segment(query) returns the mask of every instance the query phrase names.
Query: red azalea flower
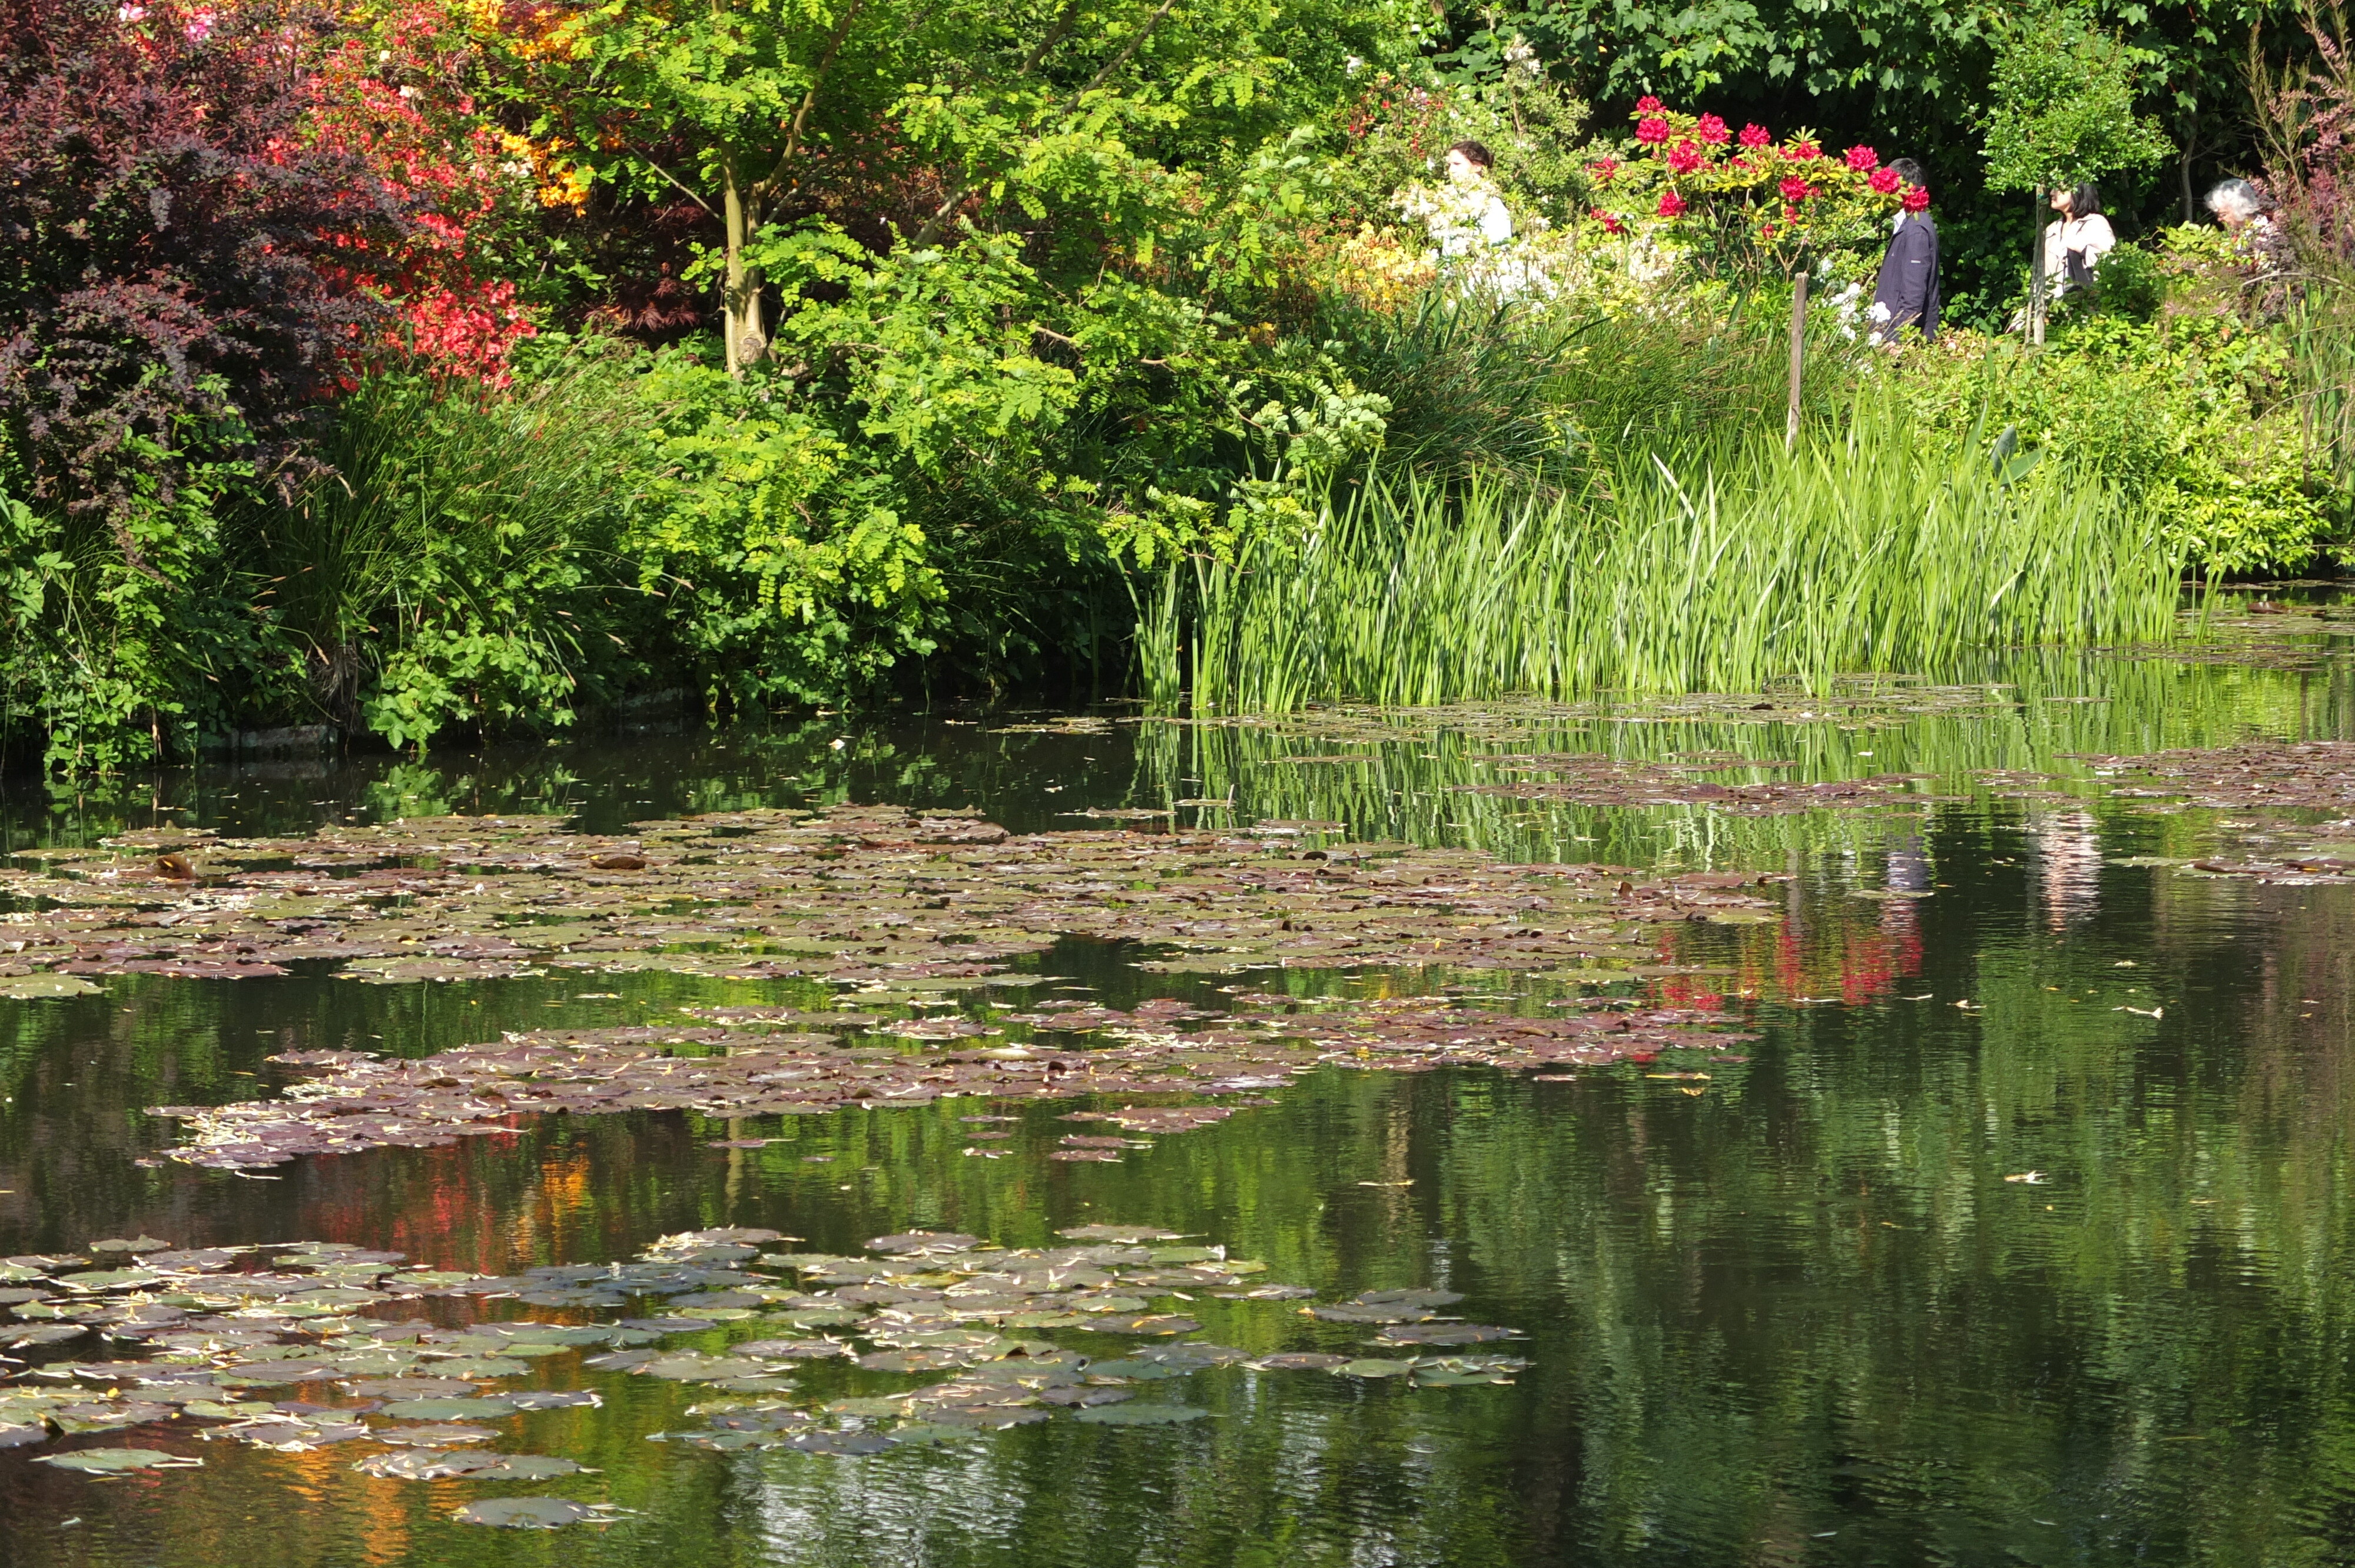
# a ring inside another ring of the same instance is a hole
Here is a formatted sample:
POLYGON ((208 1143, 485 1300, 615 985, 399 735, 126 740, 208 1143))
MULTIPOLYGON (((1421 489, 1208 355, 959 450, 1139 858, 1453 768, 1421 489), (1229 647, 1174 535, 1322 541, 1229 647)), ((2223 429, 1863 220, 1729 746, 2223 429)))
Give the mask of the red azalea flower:
POLYGON ((1917 213, 1925 210, 1930 204, 1929 195, 1925 187, 1914 185, 1906 188, 1901 203, 1906 212, 1917 213))
POLYGON ((1877 194, 1886 195, 1895 193, 1903 182, 1894 170, 1884 167, 1875 171, 1869 180, 1870 188, 1877 194))
POLYGON ((1773 220, 1769 219, 1762 223, 1760 231, 1762 238, 1772 239, 1778 231, 1777 226, 1773 220))
POLYGON ((1646 114, 1655 114, 1662 111, 1666 106, 1655 96, 1646 95, 1638 101, 1636 108, 1639 112, 1646 114))
POLYGON ((1799 211, 1796 206, 1785 205, 1784 211, 1786 223, 1796 224, 1799 218, 1799 211))
POLYGON ((1764 127, 1753 122, 1746 123, 1739 138, 1741 144, 1746 148, 1760 148, 1769 145, 1772 141, 1771 133, 1764 127))
POLYGON ((1879 160, 1876 151, 1870 146, 1857 145, 1847 150, 1845 159, 1848 168, 1859 172, 1870 172, 1878 167, 1879 160))
POLYGON ((1590 214, 1608 233, 1616 234, 1623 231, 1623 221, 1616 216, 1600 208, 1591 208, 1590 214))
POLYGON ((1590 172, 1598 182, 1608 182, 1615 174, 1619 166, 1616 161, 1607 157, 1599 160, 1590 166, 1590 172))
POLYGON ((1649 144, 1664 143, 1671 132, 1668 123, 1665 119, 1654 116, 1644 118, 1638 122, 1636 133, 1637 141, 1649 144))
POLYGON ((1662 192, 1657 209, 1658 217, 1673 218, 1681 216, 1687 209, 1687 203, 1673 188, 1662 192))
POLYGON ((1812 188, 1805 179, 1795 175, 1786 176, 1780 182, 1779 190, 1788 202, 1796 203, 1806 200, 1812 193, 1812 188))
POLYGON ((1712 113, 1701 116, 1698 123, 1697 133, 1702 142, 1711 144, 1721 144, 1728 141, 1731 133, 1725 121, 1712 113))
POLYGON ((1666 157, 1672 171, 1679 175, 1689 174, 1699 168, 1704 162, 1704 156, 1689 138, 1678 142, 1666 157))

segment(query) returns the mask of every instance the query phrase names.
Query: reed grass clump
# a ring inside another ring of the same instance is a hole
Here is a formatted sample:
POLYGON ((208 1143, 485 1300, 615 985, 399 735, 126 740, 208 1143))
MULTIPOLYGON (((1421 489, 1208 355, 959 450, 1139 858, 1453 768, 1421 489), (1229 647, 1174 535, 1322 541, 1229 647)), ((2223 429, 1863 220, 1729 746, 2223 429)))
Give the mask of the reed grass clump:
MULTIPOLYGON (((1682 462, 1646 453, 1595 471, 1580 489, 1550 496, 1476 482, 1451 492, 1410 480, 1371 485, 1328 508, 1305 537, 1254 541, 1231 562, 1198 562, 1192 577, 1191 701, 1199 710, 1281 712, 1327 698, 1414 705, 1518 694, 1751 690, 1794 679, 1817 686, 1841 672, 1934 670, 1960 653, 1989 646, 2101 643, 2164 638, 2173 626, 2179 566, 2156 528, 2100 484, 1992 466, 1976 440, 1923 434, 1891 412, 1862 408, 1840 433, 1786 452, 1778 440, 1755 434, 1682 462)), ((1148 691, 1176 690, 1177 672, 1147 672, 1148 691)), ((1153 643, 1166 661, 1178 642, 1164 629, 1153 643)))

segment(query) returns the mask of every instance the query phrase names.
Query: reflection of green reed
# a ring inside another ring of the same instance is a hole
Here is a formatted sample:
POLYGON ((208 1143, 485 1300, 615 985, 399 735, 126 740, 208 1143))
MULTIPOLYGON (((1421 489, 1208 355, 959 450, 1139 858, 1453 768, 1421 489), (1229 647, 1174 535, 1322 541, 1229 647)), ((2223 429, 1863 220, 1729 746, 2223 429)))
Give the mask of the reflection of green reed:
POLYGON ((1506 854, 1701 866, 1770 863, 1793 851, 1845 848, 1878 839, 1883 819, 1849 812, 1751 818, 1693 806, 1649 810, 1552 805, 1465 791, 1503 779, 1493 765, 1505 753, 1603 751, 1638 763, 1706 751, 1796 762, 1795 768, 1710 772, 1712 782, 1811 781, 1888 774, 1923 774, 1923 794, 1965 793, 1987 771, 2084 775, 2074 754, 2141 754, 2171 747, 2223 745, 2250 736, 2355 736, 2355 673, 2340 666, 2323 678, 2252 667, 2118 660, 2045 651, 1981 660, 1977 696, 1941 711, 1955 691, 1846 682, 1814 709, 1837 717, 1791 723, 1787 698, 1771 722, 1746 722, 1741 698, 1714 705, 1718 716, 1666 717, 1658 704, 1598 702, 1574 708, 1504 705, 1429 710, 1321 709, 1280 721, 1145 723, 1139 741, 1139 795, 1167 806, 1181 799, 1232 799, 1231 809, 1196 808, 1206 824, 1268 819, 1345 821, 1357 835, 1457 843, 1506 854))
MULTIPOLYGON (((2179 566, 2150 524, 2097 486, 2001 482, 1974 446, 1915 434, 1891 415, 1861 407, 1844 438, 1789 454, 1765 436, 1681 468, 1640 456, 1577 493, 1542 498, 1479 486, 1455 493, 1407 483, 1357 492, 1303 542, 1260 540, 1235 563, 1203 563, 1194 580, 1193 700, 1197 712, 1285 712, 1325 697, 1420 705, 1520 693, 1739 691, 1794 677, 1819 690, 1839 671, 1934 668, 1978 647, 2157 640, 2172 632, 2179 566)), ((1167 692, 1176 673, 1148 670, 1147 689, 1167 692)), ((1172 660, 1173 638, 1139 638, 1172 660)))

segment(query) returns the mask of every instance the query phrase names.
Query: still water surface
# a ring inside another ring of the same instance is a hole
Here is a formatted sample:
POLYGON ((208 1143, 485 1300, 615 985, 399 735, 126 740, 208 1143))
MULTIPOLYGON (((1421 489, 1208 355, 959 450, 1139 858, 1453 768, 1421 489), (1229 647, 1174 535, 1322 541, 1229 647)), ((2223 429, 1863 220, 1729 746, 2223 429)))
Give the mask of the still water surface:
MULTIPOLYGON (((2343 662, 2293 670, 2099 661, 2025 662, 1967 712, 1916 713, 1905 699, 1800 720, 1478 714, 1225 729, 984 714, 868 724, 842 718, 756 734, 643 733, 452 760, 205 768, 83 797, 16 787, 5 827, 11 850, 172 821, 248 835, 438 811, 566 810, 594 831, 687 811, 849 800, 975 807, 1019 832, 1098 825, 1064 812, 1171 802, 1186 825, 1295 819, 1535 859, 1790 872, 1780 924, 1697 930, 1664 955, 1703 968, 1655 983, 1683 1003, 1723 1001, 1758 1031, 1747 1066, 1702 1089, 1614 1069, 1553 1083, 1478 1068, 1399 1075, 1323 1068, 1257 1108, 1101 1164, 1050 1162, 1070 1101, 1024 1107, 999 1159, 966 1155, 976 1101, 734 1122, 653 1113, 525 1121, 517 1136, 294 1161, 260 1179, 149 1163, 174 1134, 144 1107, 246 1099, 286 1081, 264 1058, 285 1049, 439 1050, 517 1029, 628 1022, 687 1002, 811 1001, 792 987, 628 973, 375 987, 314 973, 236 982, 112 978, 99 997, 0 1003, 0 1255, 59 1252, 142 1232, 186 1246, 316 1239, 404 1252, 429 1267, 485 1273, 628 1258, 663 1234, 719 1225, 769 1226, 835 1253, 910 1226, 965 1231, 1015 1247, 1105 1220, 1199 1234, 1332 1300, 1365 1288, 1431 1285, 1465 1294, 1455 1314, 1526 1331, 1512 1386, 1444 1388, 1227 1367, 1189 1373, 1183 1394, 1212 1415, 1180 1428, 1042 1425, 867 1457, 698 1452, 646 1435, 684 1426, 698 1390, 553 1360, 525 1382, 598 1389, 603 1406, 528 1414, 498 1447, 574 1457, 599 1472, 537 1485, 376 1480, 351 1469, 363 1444, 289 1456, 194 1439, 194 1422, 65 1440, 200 1452, 205 1467, 99 1481, 0 1452, 0 1560, 14 1564, 969 1564, 2303 1563, 2355 1560, 2355 888, 2273 885, 2139 862, 2355 839, 2298 812, 2223 816, 2115 794, 2073 758, 2265 736, 2355 738, 2355 686, 2343 662), (1570 749, 1645 758, 1720 750, 1799 763, 1778 779, 1923 773, 1918 800, 1890 811, 1742 818, 1698 808, 1554 807, 1465 791, 1508 754, 1570 749), (618 1503, 617 1523, 528 1535, 451 1523, 458 1504, 506 1492, 618 1503)), ((1025 966, 1110 1006, 1170 994, 1222 1006, 1226 979, 1143 973, 1122 950, 1068 944, 1025 966)), ((1282 1303, 1201 1300, 1202 1338, 1252 1351, 1351 1350, 1367 1336, 1282 1303)), ((1250 988, 1516 991, 1509 976, 1252 972, 1250 988)))

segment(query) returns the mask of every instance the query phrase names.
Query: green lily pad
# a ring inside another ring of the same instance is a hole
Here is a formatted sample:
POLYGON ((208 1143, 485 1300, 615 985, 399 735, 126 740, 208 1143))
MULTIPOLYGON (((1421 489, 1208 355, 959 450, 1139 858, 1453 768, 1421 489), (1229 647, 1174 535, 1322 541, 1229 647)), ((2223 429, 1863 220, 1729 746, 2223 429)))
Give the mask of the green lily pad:
POLYGON ((434 1422, 501 1419, 515 1414, 515 1407, 505 1400, 494 1398, 424 1398, 394 1402, 382 1407, 382 1414, 398 1419, 434 1422))
POLYGON ((1400 1376, 1412 1372, 1416 1363, 1411 1361, 1364 1358, 1348 1361, 1335 1370, 1341 1375, 1377 1379, 1400 1376))
POLYGON ((1089 1407, 1078 1410, 1072 1419, 1092 1425, 1172 1425, 1205 1418, 1210 1412, 1199 1408, 1161 1404, 1129 1403, 1089 1407))
POLYGON ((595 1516, 588 1507, 567 1499, 541 1497, 523 1497, 484 1500, 462 1507, 451 1516, 458 1522, 510 1529, 551 1529, 585 1521, 595 1516))
POLYGON ((556 1456, 517 1455, 504 1457, 498 1464, 475 1471, 472 1478, 490 1480, 518 1481, 538 1481, 579 1473, 584 1467, 576 1461, 556 1456))
POLYGON ((112 1447, 94 1447, 62 1454, 36 1457, 35 1461, 70 1470, 95 1475, 120 1474, 154 1468, 201 1467, 201 1458, 177 1456, 154 1449, 112 1447))
POLYGON ((69 997, 98 992, 101 988, 80 976, 48 973, 0 978, 0 998, 25 1000, 69 997))

